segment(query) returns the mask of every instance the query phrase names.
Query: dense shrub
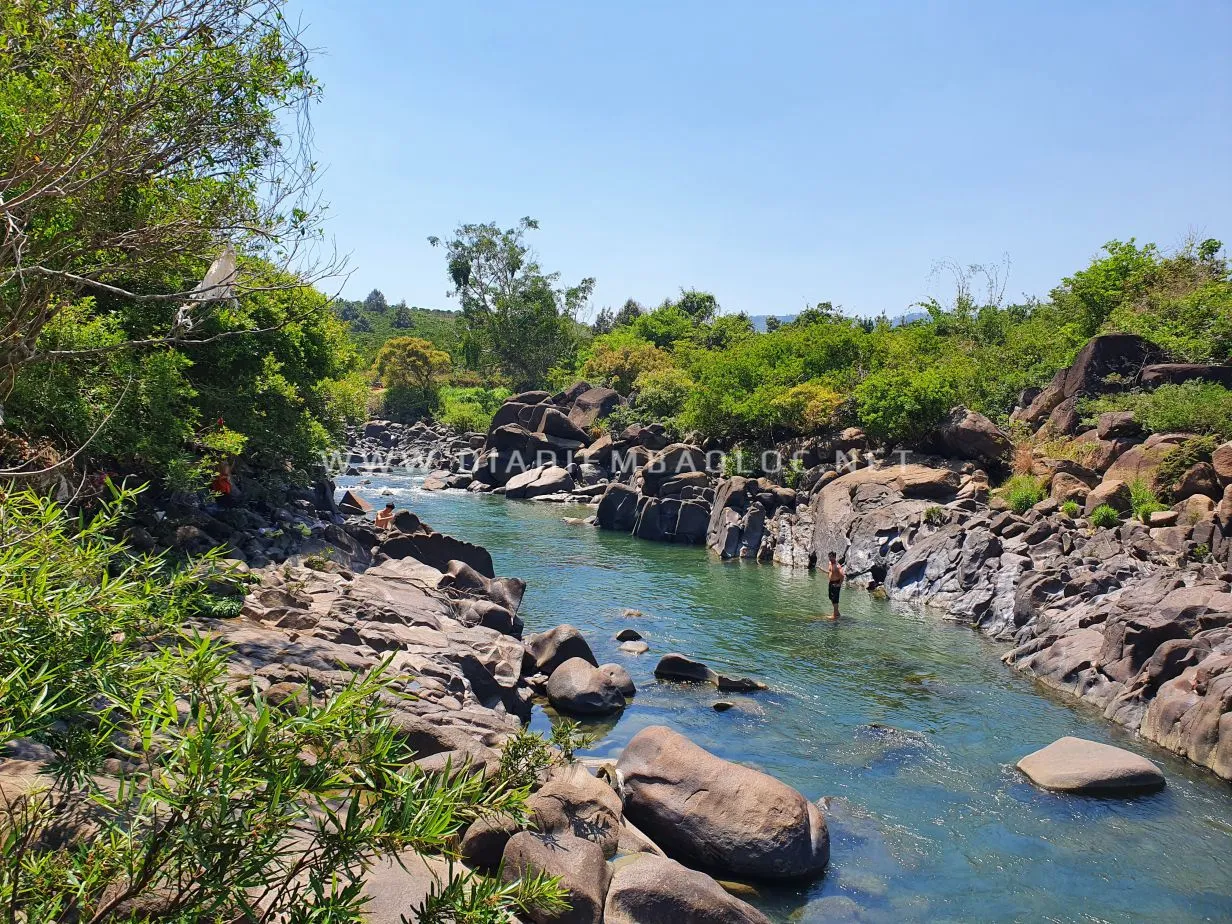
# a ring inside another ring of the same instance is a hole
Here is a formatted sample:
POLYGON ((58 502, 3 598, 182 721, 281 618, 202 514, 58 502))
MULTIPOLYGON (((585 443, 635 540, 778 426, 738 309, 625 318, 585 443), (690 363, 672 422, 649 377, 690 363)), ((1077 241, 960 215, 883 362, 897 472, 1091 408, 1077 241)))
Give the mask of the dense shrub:
POLYGON ((652 419, 664 421, 675 418, 682 410, 695 384, 687 372, 678 368, 667 366, 640 374, 635 381, 636 407, 652 419))
POLYGON ((1075 501, 1071 500, 1061 504, 1061 510, 1069 519, 1076 519, 1081 511, 1081 506, 1075 501))
POLYGON ((952 387, 936 369, 918 371, 888 370, 872 374, 855 388, 854 395, 857 416, 860 424, 872 438, 895 444, 908 444, 920 439, 936 427, 954 404, 955 394, 952 387))
MULTIPOLYGON (((328 310, 324 297, 312 289, 285 288, 245 295, 230 311, 213 313, 197 329, 202 337, 273 327, 260 335, 232 336, 193 346, 86 353, 25 366, 5 407, 7 426, 31 436, 45 436, 64 446, 77 447, 89 440, 92 457, 170 483, 203 466, 202 435, 223 426, 243 438, 245 458, 262 468, 299 470, 313 464, 343 436, 346 425, 363 418, 365 389, 359 379, 357 359, 340 321, 328 310)), ((43 332, 39 344, 44 350, 75 351, 106 349, 148 332, 149 310, 121 304, 105 307, 86 298, 61 314, 43 332)), ((286 277, 254 265, 252 273, 265 273, 273 286, 287 283, 286 277)))
MULTIPOLYGON (((180 630, 182 619, 201 610, 202 582, 215 562, 209 556, 188 572, 171 572, 156 558, 133 558, 115 541, 123 497, 82 520, 31 493, 11 493, 0 501, 0 748, 25 737, 52 749, 47 788, 0 811, 0 904, 19 921, 133 921, 132 908, 158 906, 158 920, 357 921, 364 878, 372 861, 407 849, 429 854, 450 851, 467 823, 496 810, 522 817, 530 783, 544 767, 546 748, 537 748, 495 781, 478 772, 432 773, 418 769, 385 704, 408 680, 380 670, 286 712, 231 679, 221 643, 180 630), (67 849, 56 849, 57 835, 73 828, 82 804, 89 807, 90 834, 67 849), (128 771, 118 790, 96 774, 113 758, 124 758, 128 771), (247 903, 262 895, 259 916, 247 903)), ((451 871, 412 915, 424 923, 474 919, 459 916, 465 908, 484 907, 495 921, 533 905, 560 910, 560 890, 541 876, 506 885, 451 871)))
POLYGON ((1011 477, 1000 490, 1002 495, 1010 509, 1022 515, 1044 499, 1045 491, 1041 479, 1027 474, 1019 474, 1011 477))
POLYGON ((1120 516, 1116 510, 1108 505, 1104 504, 1096 507, 1092 512, 1090 518, 1092 525, 1099 528, 1113 528, 1119 525, 1120 521, 1120 516))
POLYGON ((1206 434, 1222 440, 1232 438, 1232 391, 1219 384, 1195 381, 1174 385, 1163 385, 1151 392, 1134 391, 1108 395, 1086 400, 1080 404, 1080 411, 1089 421, 1106 411, 1131 410, 1138 421, 1151 432, 1164 433, 1172 432, 1206 434))
POLYGON ((772 400, 778 422, 786 428, 802 434, 810 434, 822 431, 834 426, 838 413, 844 402, 843 396, 833 389, 816 382, 810 382, 788 388, 772 400))
POLYGON ((667 354, 652 343, 638 338, 623 328, 597 339, 590 345, 590 352, 578 371, 581 377, 593 383, 606 385, 623 394, 629 393, 640 375, 670 366, 672 361, 667 354))

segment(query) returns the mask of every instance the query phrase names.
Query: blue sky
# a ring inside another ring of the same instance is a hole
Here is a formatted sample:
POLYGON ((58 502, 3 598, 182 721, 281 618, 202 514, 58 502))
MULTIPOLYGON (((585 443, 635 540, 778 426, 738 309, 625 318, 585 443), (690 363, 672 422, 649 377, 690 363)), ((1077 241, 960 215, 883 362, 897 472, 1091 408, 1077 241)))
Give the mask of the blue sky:
POLYGON ((1045 294, 1060 277, 1082 266, 1107 239, 1132 237, 1175 246, 1188 232, 1232 241, 1232 2, 945 3, 437 2, 290 0, 320 55, 313 66, 326 91, 313 116, 332 233, 355 269, 344 294, 360 298, 373 287, 423 307, 450 307, 443 255, 424 240, 466 222, 540 220, 533 242, 544 267, 561 271, 567 281, 596 276, 595 307, 632 297, 651 305, 687 286, 713 291, 726 311, 782 315, 823 299, 859 314, 901 313, 920 298, 950 290, 930 273, 936 261, 1011 262, 1008 295, 1045 294))

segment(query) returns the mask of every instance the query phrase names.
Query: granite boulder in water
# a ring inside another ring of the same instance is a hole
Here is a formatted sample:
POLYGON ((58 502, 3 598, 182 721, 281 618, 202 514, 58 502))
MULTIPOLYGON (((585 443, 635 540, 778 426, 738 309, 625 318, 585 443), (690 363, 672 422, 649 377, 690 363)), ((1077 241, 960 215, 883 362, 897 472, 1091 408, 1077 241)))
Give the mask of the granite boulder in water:
POLYGON ((716 874, 770 880, 809 878, 821 874, 829 860, 829 837, 826 822, 819 808, 790 786, 766 774, 717 757, 664 726, 652 726, 639 732, 627 745, 617 765, 626 789, 625 816, 673 858, 687 865, 716 874))

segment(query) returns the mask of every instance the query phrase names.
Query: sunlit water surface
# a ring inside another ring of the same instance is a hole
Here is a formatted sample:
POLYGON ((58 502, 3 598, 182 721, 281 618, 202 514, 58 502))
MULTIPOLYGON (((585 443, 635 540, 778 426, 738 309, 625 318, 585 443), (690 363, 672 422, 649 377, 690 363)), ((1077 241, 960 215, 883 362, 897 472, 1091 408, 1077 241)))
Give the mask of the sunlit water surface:
MULTIPOLYGON (((340 479, 340 487, 356 486, 373 501, 382 490, 437 529, 487 547, 499 574, 522 577, 529 585, 521 613, 529 634, 568 621, 583 630, 600 660, 623 663, 639 687, 620 719, 594 727, 603 735, 591 754, 615 757, 639 728, 667 724, 716 754, 767 771, 814 799, 829 797, 832 863, 821 881, 791 887, 759 887, 754 902, 776 921, 1232 921, 1232 787, 1109 724, 1085 705, 1053 695, 999 663, 1004 647, 934 614, 881 602, 858 590, 844 591, 842 620, 828 622, 823 578, 783 567, 720 561, 699 549, 636 540, 628 535, 564 524, 563 515, 586 516, 588 509, 455 492, 419 491, 420 474, 340 479), (1095 799, 1050 794, 1031 787, 1014 768, 1015 760, 1063 735, 1078 735, 1142 752, 1163 767, 1169 786, 1158 794, 1135 798, 1095 799), (746 696, 654 681, 653 666, 669 650, 700 658, 721 671, 763 679, 771 690, 746 696), (623 655, 612 635, 625 626, 636 628, 652 646, 647 655, 623 655), (736 706, 720 714, 711 707, 721 698, 736 706)), ((545 728, 549 718, 538 712, 534 724, 545 728)))

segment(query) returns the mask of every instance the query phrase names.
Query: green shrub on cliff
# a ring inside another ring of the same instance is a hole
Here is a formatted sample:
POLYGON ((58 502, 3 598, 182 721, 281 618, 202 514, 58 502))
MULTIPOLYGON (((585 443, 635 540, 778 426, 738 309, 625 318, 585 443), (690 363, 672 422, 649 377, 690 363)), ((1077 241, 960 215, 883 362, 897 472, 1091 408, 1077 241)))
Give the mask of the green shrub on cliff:
POLYGON ((1119 525, 1120 521, 1120 514, 1111 506, 1105 504, 1095 507, 1091 514, 1090 518, 1092 525, 1098 528, 1113 528, 1119 525))
POLYGON ((1133 516, 1146 524, 1152 513, 1166 509, 1153 489, 1150 482, 1142 478, 1135 478, 1128 485, 1131 496, 1131 505, 1133 516))
POLYGON ((1080 402, 1079 410, 1085 419, 1092 422, 1099 414, 1109 411, 1132 410, 1136 420, 1153 433, 1192 433, 1208 435, 1221 440, 1232 438, 1232 390, 1218 384, 1193 380, 1179 384, 1167 384, 1148 392, 1138 390, 1088 399, 1080 402))
POLYGON ((1000 492, 1010 509, 1019 514, 1025 513, 1046 497, 1042 481, 1034 476, 1021 474, 1012 476, 1001 488, 1000 492))
POLYGON ((1167 496, 1174 490, 1188 471, 1196 464, 1210 461, 1216 445, 1214 437, 1204 436, 1184 440, 1169 451, 1160 462, 1155 474, 1155 479, 1161 490, 1167 496))
MULTIPOLYGON (((388 681, 406 682, 381 668, 323 696, 309 692, 289 711, 229 676, 225 646, 180 628, 186 617, 200 610, 201 583, 215 565, 209 556, 187 571, 171 572, 160 559, 133 556, 115 540, 127 494, 80 519, 32 493, 14 492, 0 500, 0 747, 27 738, 51 748, 45 783, 0 809, 0 907, 14 920, 130 922, 141 908, 163 921, 358 921, 366 869, 373 860, 404 850, 447 854, 466 825, 480 815, 501 810, 522 818, 530 778, 516 775, 489 782, 480 772, 432 773, 418 769, 388 710, 388 681), (125 776, 110 782, 99 774, 109 760, 120 760, 125 776)), ((561 893, 553 882, 536 876, 507 887, 467 874, 450 874, 417 920, 431 922, 474 920, 472 912, 525 914, 531 904, 560 909, 561 893)))

